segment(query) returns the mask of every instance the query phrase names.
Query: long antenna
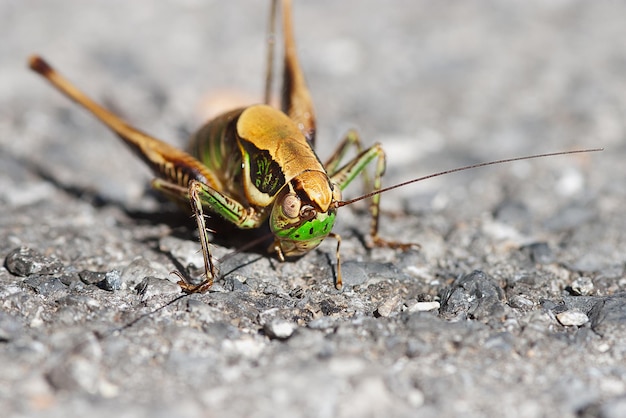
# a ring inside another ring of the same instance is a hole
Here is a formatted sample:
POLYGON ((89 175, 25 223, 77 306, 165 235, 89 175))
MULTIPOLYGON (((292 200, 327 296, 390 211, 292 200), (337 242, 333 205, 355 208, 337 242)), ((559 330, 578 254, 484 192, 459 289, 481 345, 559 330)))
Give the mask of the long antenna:
POLYGON ((605 148, 595 148, 589 149, 568 151, 540 154, 520 157, 504 159, 488 162, 479 163, 453 169, 443 171, 417 178, 384 188, 377 190, 347 201, 339 201, 335 203, 335 207, 341 207, 366 199, 375 195, 408 185, 414 183, 424 180, 448 174, 486 166, 512 162, 517 161, 556 156, 572 154, 596 152, 603 151, 605 148))

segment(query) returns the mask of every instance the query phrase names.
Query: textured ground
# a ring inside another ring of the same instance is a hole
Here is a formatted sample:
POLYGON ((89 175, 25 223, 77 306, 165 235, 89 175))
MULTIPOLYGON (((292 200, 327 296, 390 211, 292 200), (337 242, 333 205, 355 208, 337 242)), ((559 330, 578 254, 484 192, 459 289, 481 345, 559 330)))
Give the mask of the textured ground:
MULTIPOLYGON (((295 22, 300 54, 319 113, 319 156, 324 159, 348 128, 358 128, 367 145, 379 140, 388 152, 387 184, 452 167, 498 158, 603 145, 604 153, 518 163, 434 179, 383 195, 382 236, 421 243, 421 251, 368 250, 363 246, 369 220, 362 207, 341 209, 336 231, 343 235, 344 291, 334 290, 334 243, 330 241, 296 262, 282 263, 258 253, 237 254, 220 264, 224 276, 209 294, 181 297, 170 271, 198 261, 193 222, 149 191, 149 172, 108 131, 25 68, 28 54, 40 52, 79 86, 141 128, 178 145, 212 112, 235 103, 261 100, 267 2, 222 1, 16 1, 0 0, 0 20, 4 35, 0 47, 0 245, 0 406, 3 416, 262 417, 504 416, 509 417, 626 416, 626 165, 626 27, 624 2, 445 2, 372 0, 297 2, 295 22)), ((232 253, 238 242, 220 235, 217 257, 232 253)))

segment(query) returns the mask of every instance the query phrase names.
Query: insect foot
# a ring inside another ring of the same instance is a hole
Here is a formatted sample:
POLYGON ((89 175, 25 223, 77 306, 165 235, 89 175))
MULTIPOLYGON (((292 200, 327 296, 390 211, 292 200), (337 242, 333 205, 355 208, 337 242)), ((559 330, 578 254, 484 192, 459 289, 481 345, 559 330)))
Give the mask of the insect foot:
POLYGON ((199 293, 204 293, 209 291, 212 286, 214 282, 214 278, 218 276, 218 270, 213 263, 213 268, 210 276, 206 275, 204 280, 199 283, 193 283, 179 271, 173 271, 172 273, 176 275, 179 279, 177 282, 183 292, 188 294, 199 293))

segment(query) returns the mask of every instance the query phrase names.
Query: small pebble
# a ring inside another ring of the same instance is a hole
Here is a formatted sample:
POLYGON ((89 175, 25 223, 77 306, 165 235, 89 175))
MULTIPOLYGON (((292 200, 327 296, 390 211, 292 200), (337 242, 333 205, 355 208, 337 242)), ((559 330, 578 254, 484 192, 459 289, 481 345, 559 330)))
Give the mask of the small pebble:
POLYGON ((574 293, 578 295, 586 296, 592 294, 594 290, 594 285, 592 281, 589 277, 579 277, 573 281, 571 287, 574 293))
POLYGON ((96 285, 104 280, 106 273, 101 272, 97 272, 86 270, 84 270, 79 273, 79 277, 82 282, 88 285, 96 285))
POLYGON ((116 270, 112 270, 108 272, 96 272, 84 270, 79 273, 80 280, 84 283, 90 285, 95 285, 101 289, 105 290, 110 291, 120 290, 122 283, 121 279, 122 275, 120 271, 116 270))
POLYGON ((105 276, 102 282, 98 283, 98 286, 105 290, 111 291, 120 290, 122 282, 121 279, 121 272, 117 270, 111 270, 105 274, 105 276))
POLYGON ((297 327, 295 323, 280 319, 276 319, 269 322, 264 325, 264 329, 265 333, 269 338, 283 340, 287 339, 292 336, 297 327))
POLYGON ((382 317, 388 317, 395 312, 399 312, 402 302, 402 297, 396 295, 386 300, 380 305, 377 307, 376 314, 382 317))
POLYGON ((519 309, 530 309, 534 307, 534 302, 530 299, 525 296, 521 295, 513 295, 509 300, 509 305, 514 308, 519 309))
POLYGON ((588 316, 582 312, 575 310, 567 310, 556 315, 557 320, 564 326, 580 326, 588 322, 589 320, 588 316))
POLYGON ((440 303, 436 301, 432 301, 430 302, 418 302, 410 306, 408 309, 409 312, 421 312, 425 311, 438 310, 440 307, 440 303))

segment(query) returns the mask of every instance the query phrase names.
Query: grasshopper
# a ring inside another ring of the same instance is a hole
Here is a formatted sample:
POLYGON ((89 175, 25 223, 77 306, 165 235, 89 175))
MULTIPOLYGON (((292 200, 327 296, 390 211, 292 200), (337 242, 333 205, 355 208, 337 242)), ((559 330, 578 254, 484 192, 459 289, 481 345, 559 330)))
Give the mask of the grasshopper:
MULTIPOLYGON (((274 239, 268 250, 275 253, 279 260, 300 256, 314 249, 328 236, 337 240, 336 259, 336 288, 341 289, 340 235, 332 232, 338 208, 368 198, 371 217, 369 245, 407 249, 413 245, 385 240, 378 235, 380 193, 428 178, 481 166, 532 158, 597 150, 571 151, 500 160, 440 172, 385 188, 381 184, 386 162, 384 152, 379 142, 364 150, 357 133, 350 132, 327 161, 323 164, 313 150, 316 131, 316 122, 313 104, 296 52, 291 10, 291 0, 281 0, 284 50, 281 110, 269 106, 272 76, 273 42, 269 46, 266 84, 265 103, 229 111, 209 121, 193 135, 187 153, 133 127, 89 98, 38 56, 30 57, 29 67, 41 75, 64 94, 89 111, 127 144, 153 171, 152 187, 176 201, 189 202, 197 225, 204 262, 204 276, 200 283, 193 283, 178 273, 181 289, 188 293, 209 291, 218 273, 212 259, 205 210, 242 229, 257 229, 268 224, 274 239), (366 173, 366 168, 376 159, 371 192, 351 200, 342 201, 342 192, 357 176, 366 173), (342 165, 342 160, 352 147, 358 155, 342 165)), ((277 18, 277 0, 273 0, 270 17, 271 35, 277 18)))

